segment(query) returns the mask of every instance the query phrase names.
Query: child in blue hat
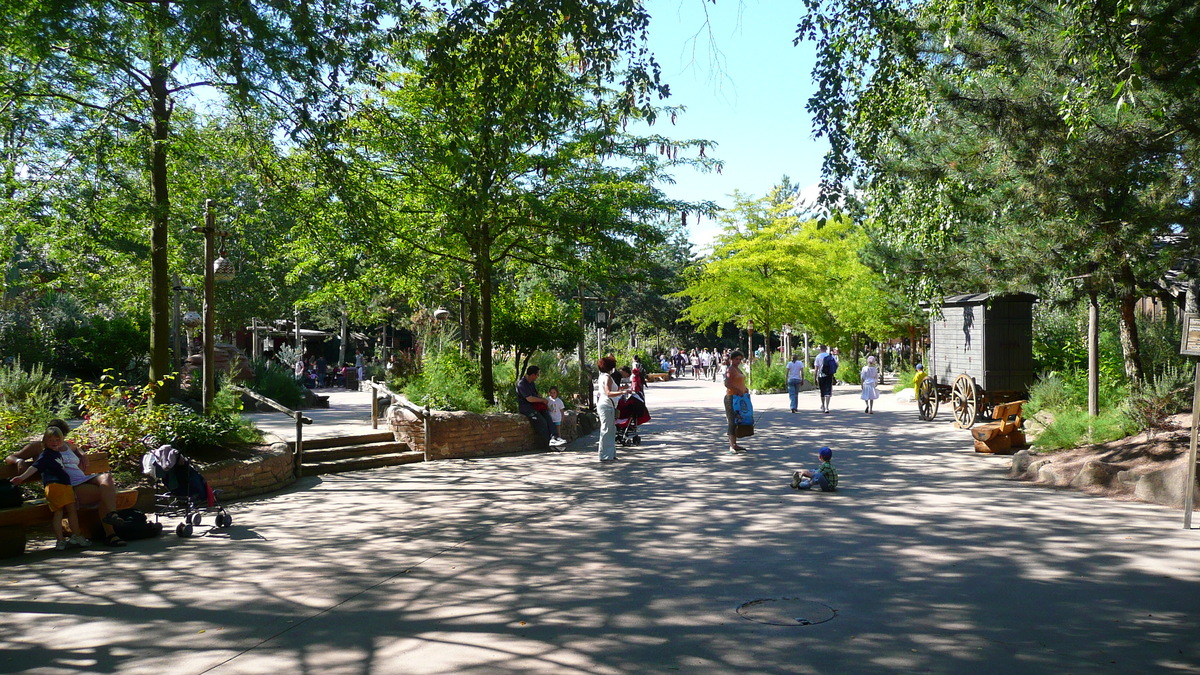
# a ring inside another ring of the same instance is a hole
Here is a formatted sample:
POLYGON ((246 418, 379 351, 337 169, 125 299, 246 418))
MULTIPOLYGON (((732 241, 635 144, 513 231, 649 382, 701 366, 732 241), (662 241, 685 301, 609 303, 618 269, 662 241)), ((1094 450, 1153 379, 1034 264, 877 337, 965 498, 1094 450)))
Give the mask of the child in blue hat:
POLYGON ((791 485, 793 489, 809 489, 816 487, 823 491, 835 491, 838 484, 838 473, 831 463, 832 453, 830 447, 820 447, 818 455, 821 462, 817 469, 812 471, 806 469, 794 472, 791 485))

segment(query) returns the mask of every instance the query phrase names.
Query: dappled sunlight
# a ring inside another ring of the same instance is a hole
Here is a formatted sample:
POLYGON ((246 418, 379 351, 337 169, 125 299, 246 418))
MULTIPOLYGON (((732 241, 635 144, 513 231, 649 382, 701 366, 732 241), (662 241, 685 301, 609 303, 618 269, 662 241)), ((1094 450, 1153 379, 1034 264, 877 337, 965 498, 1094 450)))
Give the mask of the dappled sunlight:
POLYGON ((1200 633, 1194 613, 1200 576, 1200 541, 1177 528, 1177 512, 1003 480, 1003 460, 971 453, 968 435, 946 423, 924 423, 885 396, 869 425, 845 410, 825 415, 780 411, 767 395, 746 455, 725 455, 719 387, 687 381, 654 386, 643 445, 622 449, 615 465, 597 464, 593 436, 561 452, 429 463, 306 479, 282 493, 235 504, 229 536, 135 542, 128 549, 63 556, 38 552, 4 566, 23 580, 0 587, 0 645, 11 665, 81 673, 138 671, 352 673, 382 672, 545 673, 714 672, 832 672, 988 668, 996 672, 1057 671, 1065 663, 1099 667, 1134 652, 1142 664, 1197 663, 1182 638, 1200 633), (771 627, 738 617, 736 607, 757 598, 808 596, 837 610, 833 621, 809 627, 771 627), (843 485, 837 493, 795 492, 788 485, 792 470, 815 467, 818 446, 831 445, 843 485), (48 627, 55 628, 52 646, 38 641, 48 627))

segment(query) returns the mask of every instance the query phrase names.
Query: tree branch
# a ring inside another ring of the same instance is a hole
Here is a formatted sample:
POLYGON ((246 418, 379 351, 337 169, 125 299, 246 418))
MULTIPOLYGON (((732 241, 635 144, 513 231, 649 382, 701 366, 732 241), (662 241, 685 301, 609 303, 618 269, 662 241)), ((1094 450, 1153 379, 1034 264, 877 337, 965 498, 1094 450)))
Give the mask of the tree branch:
POLYGON ((53 98, 65 100, 82 107, 107 113, 117 117, 131 124, 142 126, 147 124, 143 121, 129 116, 102 105, 90 103, 66 94, 58 93, 29 93, 22 96, 41 98, 53 98))

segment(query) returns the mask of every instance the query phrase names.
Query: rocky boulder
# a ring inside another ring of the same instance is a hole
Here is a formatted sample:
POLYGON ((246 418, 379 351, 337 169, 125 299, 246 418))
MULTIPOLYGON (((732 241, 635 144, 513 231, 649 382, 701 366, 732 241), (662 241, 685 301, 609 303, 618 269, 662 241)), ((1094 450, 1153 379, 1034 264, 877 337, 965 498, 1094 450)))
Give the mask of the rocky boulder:
POLYGON ((1095 460, 1088 460, 1082 467, 1079 472, 1071 482, 1071 486, 1077 488, 1092 486, 1108 486, 1114 478, 1117 472, 1116 468, 1108 464, 1095 460))
MULTIPOLYGON (((1137 481, 1134 494, 1136 498, 1143 501, 1165 505, 1181 509, 1184 505, 1187 470, 1186 463, 1181 462, 1162 470, 1145 474, 1137 481)), ((1200 497, 1200 490, 1194 490, 1194 497, 1200 497)), ((1200 500, 1194 499, 1194 504, 1200 504, 1200 500)))

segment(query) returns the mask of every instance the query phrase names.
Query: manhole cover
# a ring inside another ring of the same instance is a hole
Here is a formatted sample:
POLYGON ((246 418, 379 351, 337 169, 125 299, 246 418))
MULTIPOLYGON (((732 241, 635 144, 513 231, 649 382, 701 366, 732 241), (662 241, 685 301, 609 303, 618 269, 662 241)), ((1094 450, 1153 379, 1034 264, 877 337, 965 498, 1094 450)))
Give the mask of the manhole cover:
POLYGON ((836 610, 822 603, 800 598, 769 598, 751 601, 739 606, 737 610, 738 614, 748 620, 764 624, 786 626, 803 626, 821 624, 836 617, 836 610))

